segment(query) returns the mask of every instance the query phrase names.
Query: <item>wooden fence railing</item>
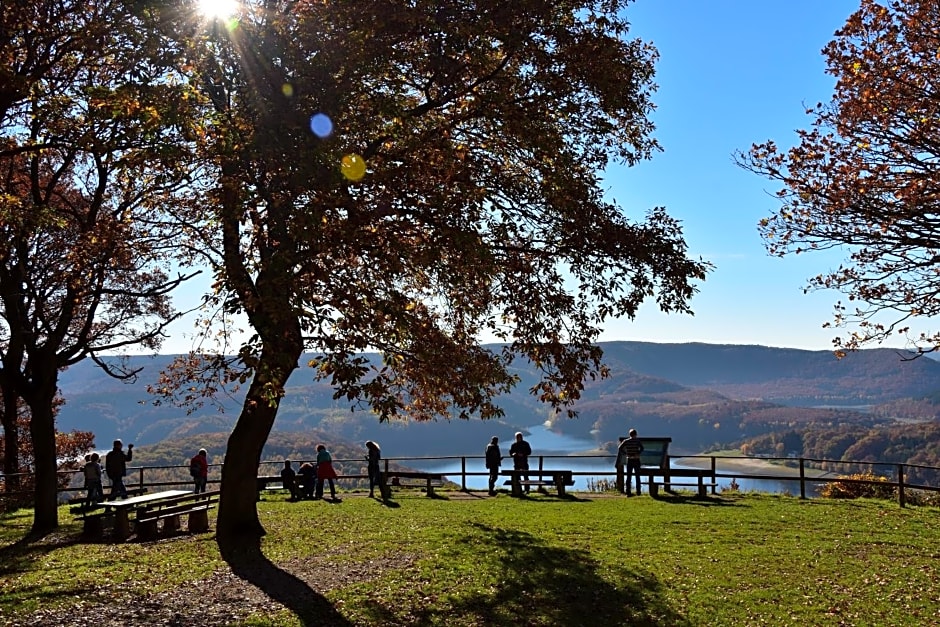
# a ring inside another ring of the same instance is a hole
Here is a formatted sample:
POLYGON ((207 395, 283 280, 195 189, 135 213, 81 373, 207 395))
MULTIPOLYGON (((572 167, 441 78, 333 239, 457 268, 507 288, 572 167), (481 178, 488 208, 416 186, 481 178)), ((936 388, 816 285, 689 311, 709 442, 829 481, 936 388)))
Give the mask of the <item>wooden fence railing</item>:
MULTIPOLYGON (((900 463, 799 458, 694 455, 690 456, 671 456, 672 465, 694 464, 711 470, 709 474, 717 479, 741 479, 798 482, 800 498, 807 499, 807 487, 833 482, 848 484, 864 484, 896 489, 899 506, 905 506, 907 491, 940 492, 940 467, 900 463), (772 462, 780 467, 780 472, 765 464, 760 472, 749 472, 739 468, 729 469, 729 463, 772 462), (864 474, 864 469, 881 480, 846 478, 847 474, 864 474)), ((438 463, 459 463, 459 471, 443 473, 464 491, 468 490, 467 478, 487 476, 482 456, 437 456, 433 457, 397 457, 382 459, 387 472, 391 466, 402 468, 438 463)), ((188 474, 188 465, 129 467, 126 486, 150 489, 189 485, 192 481, 188 474), (169 472, 174 476, 157 481, 153 475, 165 475, 169 472)), ((566 456, 540 455, 531 457, 531 474, 537 476, 543 471, 576 461, 582 463, 586 461, 597 462, 599 466, 586 470, 573 470, 572 476, 617 478, 613 455, 580 455, 566 456)), ((365 459, 334 459, 334 465, 338 470, 341 479, 363 480, 367 478, 365 459)), ((259 475, 277 474, 284 462, 262 462, 259 475)), ((210 484, 218 484, 220 464, 210 464, 210 484)), ((76 476, 69 487, 61 489, 65 493, 83 490, 80 477, 76 476)), ((61 471, 72 475, 80 475, 80 471, 61 471)), ((293 460, 296 469, 304 460, 293 460)))

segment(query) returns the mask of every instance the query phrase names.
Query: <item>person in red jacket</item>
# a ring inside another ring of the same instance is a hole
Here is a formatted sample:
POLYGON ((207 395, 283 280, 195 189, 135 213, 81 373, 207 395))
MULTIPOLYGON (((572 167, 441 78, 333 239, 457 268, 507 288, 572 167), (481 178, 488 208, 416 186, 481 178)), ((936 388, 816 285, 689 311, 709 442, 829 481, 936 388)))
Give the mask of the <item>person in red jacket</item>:
POLYGON ((332 456, 323 444, 319 444, 317 447, 318 454, 316 459, 317 475, 318 479, 315 498, 322 500, 325 480, 329 482, 331 496, 331 500, 336 501, 336 494, 334 480, 337 476, 332 464, 332 456))
POLYGON ((194 492, 198 494, 206 491, 208 471, 207 453, 206 449, 200 449, 198 453, 190 460, 190 473, 193 478, 194 484, 194 492))

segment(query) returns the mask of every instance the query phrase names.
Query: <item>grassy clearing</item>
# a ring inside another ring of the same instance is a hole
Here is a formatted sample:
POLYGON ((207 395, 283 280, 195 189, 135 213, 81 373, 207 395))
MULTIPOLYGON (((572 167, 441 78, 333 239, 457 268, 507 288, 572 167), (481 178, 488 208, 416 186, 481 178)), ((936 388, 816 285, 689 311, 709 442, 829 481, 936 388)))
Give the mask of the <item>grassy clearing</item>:
MULTIPOLYGON (((686 496, 663 498, 587 498, 585 494, 566 500, 540 494, 528 499, 459 497, 434 499, 404 492, 389 508, 363 497, 347 497, 343 503, 264 501, 258 505, 269 535, 263 541, 264 556, 289 571, 299 564, 318 562, 339 574, 352 570, 369 576, 338 578, 323 596, 352 625, 940 625, 940 513, 936 508, 899 508, 892 501, 801 501, 795 498, 750 494, 725 494, 702 501, 686 496)), ((30 511, 0 518, 0 620, 48 606, 70 606, 114 583, 143 596, 200 580, 226 566, 210 533, 153 543, 99 544, 70 543, 80 529, 70 521, 58 536, 28 545, 20 541, 30 525, 30 511)), ((247 625, 299 625, 305 622, 289 609, 249 617, 247 625)), ((306 593, 316 596, 314 582, 306 593)), ((64 508, 60 519, 71 519, 64 508)))

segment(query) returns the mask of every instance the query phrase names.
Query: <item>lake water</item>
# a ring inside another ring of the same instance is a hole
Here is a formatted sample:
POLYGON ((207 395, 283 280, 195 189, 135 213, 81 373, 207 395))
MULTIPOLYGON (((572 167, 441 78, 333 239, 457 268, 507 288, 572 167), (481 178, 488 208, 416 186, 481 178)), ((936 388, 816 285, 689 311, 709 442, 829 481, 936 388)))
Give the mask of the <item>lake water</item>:
MULTIPOLYGON (((570 469, 576 473, 574 477, 575 485, 570 489, 584 491, 588 490, 588 481, 615 480, 614 457, 581 456, 577 454, 595 447, 594 442, 552 432, 543 426, 535 426, 528 429, 529 434, 526 438, 533 450, 533 455, 530 459, 530 469, 534 471, 538 469, 538 457, 542 456, 544 460, 543 467, 547 469, 559 468, 570 469)), ((799 494, 799 480, 772 480, 736 478, 719 478, 717 490, 727 489, 732 481, 736 481, 739 490, 783 494, 799 494)), ((419 470, 444 474, 456 483, 460 483, 461 463, 459 459, 442 460, 408 460, 405 464, 419 470)), ((479 475, 468 475, 466 481, 467 487, 472 490, 486 490, 488 482, 481 451, 480 458, 467 458, 467 473, 476 472, 479 475)), ((511 467, 508 451, 511 442, 499 442, 504 459, 504 467, 511 467)), ((807 483, 807 497, 817 496, 815 484, 807 483)), ((733 474, 720 468, 719 473, 733 474)), ((682 464, 673 464, 674 467, 681 468, 682 464)))

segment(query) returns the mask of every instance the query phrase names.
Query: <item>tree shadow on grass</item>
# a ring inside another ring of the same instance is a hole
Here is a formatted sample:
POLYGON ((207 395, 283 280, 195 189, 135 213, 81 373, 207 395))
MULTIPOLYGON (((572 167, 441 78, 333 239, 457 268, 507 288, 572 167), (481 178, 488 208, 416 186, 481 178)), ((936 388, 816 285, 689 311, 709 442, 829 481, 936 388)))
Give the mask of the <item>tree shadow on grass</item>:
POLYGON ((38 557, 51 551, 57 547, 53 545, 40 542, 43 536, 39 535, 28 535, 0 549, 0 576, 27 570, 37 561, 38 557))
POLYGON ((294 613, 299 619, 302 625, 313 625, 325 627, 353 627, 351 623, 336 610, 331 602, 322 595, 312 589, 301 579, 281 569, 263 555, 259 541, 242 542, 235 548, 219 543, 222 556, 236 576, 253 585, 294 613))
POLYGON ((629 564, 629 554, 613 566, 598 562, 587 550, 547 545, 540 537, 524 532, 473 524, 476 532, 464 540, 480 546, 480 568, 496 575, 498 584, 489 588, 490 592, 469 598, 460 597, 447 607, 428 607, 422 611, 416 624, 436 624, 446 618, 441 614, 452 612, 459 616, 472 616, 475 624, 502 626, 534 624, 576 626, 614 625, 652 627, 688 627, 692 624, 668 603, 663 593, 663 585, 651 574, 629 564))
POLYGON ((742 503, 735 502, 715 496, 708 496, 702 497, 695 493, 667 492, 661 492, 655 497, 650 497, 657 501, 681 505, 695 505, 703 507, 739 507, 748 506, 742 503))
POLYGON ((536 494, 524 494, 518 497, 511 497, 518 499, 527 501, 533 503, 543 503, 572 502, 581 502, 585 503, 592 502, 592 499, 577 496, 571 493, 567 493, 563 495, 559 495, 556 493, 538 491, 536 494))

